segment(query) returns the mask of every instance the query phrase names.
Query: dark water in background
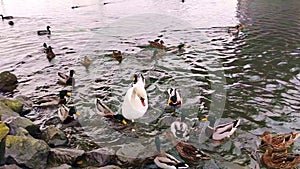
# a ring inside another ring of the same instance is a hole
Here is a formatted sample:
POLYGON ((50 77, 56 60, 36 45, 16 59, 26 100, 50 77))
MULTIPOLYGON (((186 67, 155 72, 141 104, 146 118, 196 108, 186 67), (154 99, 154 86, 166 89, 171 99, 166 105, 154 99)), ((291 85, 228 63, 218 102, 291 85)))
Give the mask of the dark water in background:
MULTIPOLYGON (((207 116, 213 121, 222 115, 221 121, 242 118, 244 123, 229 140, 219 145, 208 140, 198 146, 211 153, 213 160, 197 165, 206 168, 256 168, 260 154, 256 152, 256 146, 259 142, 259 135, 266 130, 278 133, 299 131, 300 87, 300 33, 300 1, 267 0, 263 1, 255 0, 228 1, 222 0, 187 1, 183 3, 172 0, 158 1, 151 0, 141 1, 135 0, 113 1, 105 6, 102 1, 66 1, 0 0, 0 11, 6 15, 16 16, 14 27, 9 26, 6 21, 0 22, 0 71, 9 70, 16 74, 21 82, 14 95, 25 95, 35 100, 46 95, 56 94, 63 87, 57 84, 57 71, 68 72, 71 68, 77 72, 75 88, 73 92, 73 100, 81 114, 80 121, 84 130, 75 134, 77 139, 88 139, 96 142, 101 146, 107 146, 116 149, 129 142, 147 144, 153 140, 153 136, 166 128, 143 126, 145 122, 156 122, 161 114, 162 119, 167 120, 171 114, 163 113, 167 98, 166 91, 169 87, 176 87, 180 89, 183 99, 183 107, 177 111, 187 114, 186 121, 190 126, 201 118, 207 116), (115 111, 119 111, 124 96, 130 85, 131 78, 135 72, 142 72, 147 79, 149 103, 148 113, 139 121, 143 132, 139 139, 129 138, 110 128, 105 120, 95 117, 94 99, 99 96, 115 111), (136 46, 147 44, 148 40, 156 39, 160 34, 168 47, 184 42, 189 46, 184 53, 168 53, 160 57, 153 57, 154 50, 143 49, 136 46), (52 46, 57 56, 53 63, 49 63, 41 49, 44 42, 52 46), (227 33, 227 27, 242 23, 247 27, 237 39, 227 33), (112 50, 120 50, 125 53, 121 63, 108 56, 112 50), (52 36, 36 36, 36 30, 43 29, 48 25, 52 26, 52 36), (80 63, 84 56, 91 58, 94 62, 87 71, 80 63), (71 10, 71 6, 82 5, 83 7, 71 10)), ((191 135, 191 142, 198 143, 199 130, 192 130, 191 135)), ((56 111, 46 114, 40 114, 42 120, 51 117, 56 111)), ((295 141, 293 152, 298 152, 300 147, 299 142, 295 141)))

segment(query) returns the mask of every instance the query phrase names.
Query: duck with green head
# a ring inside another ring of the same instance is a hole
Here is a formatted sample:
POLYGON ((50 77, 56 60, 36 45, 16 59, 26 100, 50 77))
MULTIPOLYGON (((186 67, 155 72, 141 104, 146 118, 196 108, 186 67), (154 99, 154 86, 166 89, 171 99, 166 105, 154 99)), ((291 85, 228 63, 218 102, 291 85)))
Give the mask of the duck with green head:
POLYGON ((69 75, 63 74, 65 73, 58 72, 59 79, 59 83, 65 85, 70 86, 74 86, 75 84, 75 78, 73 77, 75 73, 75 72, 74 70, 70 70, 69 75))

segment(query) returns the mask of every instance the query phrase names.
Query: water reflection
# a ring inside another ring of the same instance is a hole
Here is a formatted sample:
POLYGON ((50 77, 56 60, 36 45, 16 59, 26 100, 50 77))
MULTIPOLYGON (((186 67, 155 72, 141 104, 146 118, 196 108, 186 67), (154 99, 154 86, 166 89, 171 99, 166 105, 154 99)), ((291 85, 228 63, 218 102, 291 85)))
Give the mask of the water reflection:
MULTIPOLYGON (((140 142, 146 143, 162 130, 169 129, 170 125, 183 112, 187 114, 185 121, 194 130, 190 135, 191 142, 198 143, 198 135, 202 133, 201 127, 209 125, 198 120, 208 116, 211 125, 217 124, 220 117, 228 121, 243 118, 243 124, 229 140, 218 145, 209 140, 205 140, 197 146, 211 152, 212 160, 194 166, 200 168, 256 168, 259 164, 259 155, 256 151, 258 136, 266 130, 278 133, 284 133, 299 129, 299 116, 300 102, 299 97, 300 83, 299 55, 300 51, 298 34, 300 27, 298 1, 268 1, 249 0, 227 1, 221 0, 197 2, 187 0, 183 3, 168 0, 164 1, 142 1, 136 0, 112 1, 104 6, 104 1, 38 1, 26 0, 20 5, 18 0, 1 0, 1 13, 16 16, 14 27, 10 27, 6 22, 0 23, 0 58, 0 71, 9 70, 17 74, 21 82, 15 95, 25 95, 35 100, 43 96, 56 93, 62 89, 57 84, 57 71, 68 72, 71 68, 80 73, 76 78, 76 85, 73 98, 76 106, 82 114, 81 119, 84 131, 75 134, 78 139, 86 139, 83 132, 99 145, 118 149, 123 144, 136 141, 135 137, 128 137, 113 129, 108 122, 101 118, 94 118, 95 113, 94 98, 102 98, 114 112, 120 112, 120 105, 134 73, 142 72, 146 76, 149 101, 149 110, 141 120, 141 124, 148 122, 158 123, 157 125, 141 126, 143 133, 140 142), (184 42, 188 47, 182 53, 164 53, 156 50, 140 48, 139 46, 148 45, 148 40, 162 38, 168 47, 176 46, 184 42), (166 92, 169 87, 175 87, 181 90, 183 104, 176 114, 164 112, 168 96, 166 92), (57 55, 54 63, 49 63, 43 52, 43 43, 51 45, 57 55), (239 23, 245 24, 245 30, 237 37, 227 34, 227 28, 239 23), (50 25, 53 32, 50 37, 38 37, 35 31, 50 25), (121 64, 107 55, 118 49, 124 53, 121 64), (87 69, 81 64, 85 56, 94 62, 87 69), (71 6, 84 6, 75 9, 71 6)), ((299 145, 296 141, 294 149, 299 151, 299 145)), ((169 153, 176 153, 171 148, 169 153)))

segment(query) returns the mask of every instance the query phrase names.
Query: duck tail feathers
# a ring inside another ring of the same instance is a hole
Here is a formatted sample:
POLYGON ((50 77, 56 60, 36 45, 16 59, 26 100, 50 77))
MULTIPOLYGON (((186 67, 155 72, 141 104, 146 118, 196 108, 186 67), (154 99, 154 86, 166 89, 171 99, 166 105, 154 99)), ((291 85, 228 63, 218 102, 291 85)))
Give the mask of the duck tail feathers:
POLYGON ((240 124, 241 123, 241 119, 239 119, 234 121, 233 122, 233 128, 237 128, 240 124))
POLYGON ((188 164, 181 162, 182 163, 178 163, 176 166, 176 169, 189 169, 189 168, 188 164))

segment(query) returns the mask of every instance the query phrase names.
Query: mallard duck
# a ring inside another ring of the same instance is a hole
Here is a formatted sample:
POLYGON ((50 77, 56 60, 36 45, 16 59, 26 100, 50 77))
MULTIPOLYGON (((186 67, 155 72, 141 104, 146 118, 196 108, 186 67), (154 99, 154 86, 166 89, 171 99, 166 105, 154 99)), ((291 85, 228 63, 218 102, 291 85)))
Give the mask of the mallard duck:
POLYGON ((134 74, 133 81, 133 85, 140 85, 144 87, 145 88, 146 81, 145 80, 144 76, 141 74, 134 74))
POLYGON ((61 90, 59 93, 59 97, 52 97, 44 98, 36 102, 37 105, 38 103, 38 106, 49 106, 61 104, 67 104, 68 102, 68 97, 71 97, 71 93, 66 90, 61 90))
POLYGON ((102 116, 108 118, 114 119, 120 122, 125 125, 127 124, 126 120, 122 114, 117 114, 112 111, 109 107, 102 103, 102 101, 98 98, 96 98, 95 102, 96 108, 100 114, 102 116))
POLYGON ((14 25, 14 22, 13 21, 9 21, 8 24, 12 26, 14 25))
POLYGON ((137 83, 133 84, 133 86, 127 90, 124 100, 122 104, 122 114, 126 119, 131 120, 137 119, 143 116, 146 112, 148 108, 148 99, 146 91, 144 87, 145 84, 144 83, 142 78, 138 78, 137 83))
POLYGON ((58 115, 61 121, 66 124, 67 123, 68 123, 74 120, 78 120, 77 119, 80 114, 81 113, 77 112, 75 107, 73 106, 72 105, 69 109, 66 105, 62 104, 62 106, 61 104, 58 110, 58 115))
POLYGON ((113 51, 112 56, 113 57, 117 59, 122 59, 123 57, 121 51, 113 51))
POLYGON ((47 53, 49 49, 48 48, 48 47, 46 43, 43 43, 44 51, 44 53, 47 53))
POLYGON ((38 30, 37 33, 39 35, 50 35, 51 33, 50 28, 52 27, 48 26, 47 25, 46 30, 38 30))
POLYGON ((74 86, 75 82, 75 78, 72 76, 76 73, 75 72, 74 70, 70 70, 69 76, 60 72, 58 72, 59 79, 59 83, 65 85, 74 86))
POLYGON ((211 130, 209 131, 205 131, 209 133, 211 139, 219 141, 220 140, 224 140, 222 139, 228 138, 235 132, 237 128, 240 124, 241 123, 241 119, 239 119, 232 122, 219 125, 213 128, 209 126, 208 125, 207 130, 211 130))
POLYGON ((10 20, 8 19, 13 19, 13 16, 3 16, 1 13, 0 17, 1 15, 2 20, 6 20, 4 19, 10 20))
POLYGON ((51 62, 51 60, 55 58, 56 55, 54 53, 51 46, 50 46, 46 49, 48 50, 45 50, 46 55, 49 62, 51 62))
POLYGON ((91 60, 86 56, 85 56, 83 61, 80 63, 87 68, 91 65, 92 61, 93 60, 91 60))
POLYGON ((175 137, 172 133, 168 132, 167 132, 163 134, 168 138, 170 138, 172 142, 179 154, 182 158, 191 162, 196 162, 200 160, 210 160, 211 158, 211 157, 202 151, 198 149, 193 145, 190 143, 183 141, 177 141, 175 137))
POLYGON ((182 100, 178 91, 176 88, 171 88, 169 89, 168 90, 169 97, 168 100, 168 105, 173 106, 181 106, 182 102, 182 100))
POLYGON ((289 169, 296 167, 300 162, 300 154, 286 153, 273 153, 273 146, 270 144, 264 144, 263 147, 266 151, 263 155, 262 158, 263 163, 268 167, 270 168, 279 169, 279 168, 282 169, 282 168, 289 169))
POLYGON ((150 47, 162 49, 163 49, 167 48, 164 46, 164 41, 159 39, 157 39, 153 41, 148 41, 150 45, 150 47))
POLYGON ((178 160, 176 158, 169 154, 160 150, 160 147, 161 143, 159 137, 155 137, 155 143, 157 150, 159 153, 155 156, 154 163, 159 167, 163 169, 186 169, 190 167, 185 163, 178 160))
POLYGON ((279 150, 283 150, 289 147, 300 135, 299 133, 291 133, 293 132, 286 134, 281 134, 273 136, 272 135, 270 132, 266 131, 262 134, 261 138, 262 142, 261 141, 261 145, 267 144, 271 144, 273 146, 273 150, 277 151, 279 150))
POLYGON ((176 138, 179 138, 184 140, 185 141, 189 140, 189 129, 187 124, 181 121, 174 121, 171 125, 170 127, 171 131, 176 138))
POLYGON ((244 25, 243 24, 239 24, 233 27, 229 27, 228 29, 228 33, 232 34, 233 35, 238 35, 240 31, 242 31, 244 29, 244 25))

